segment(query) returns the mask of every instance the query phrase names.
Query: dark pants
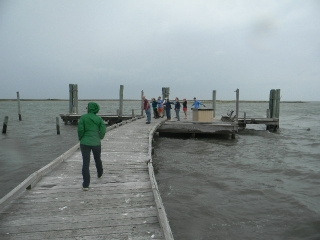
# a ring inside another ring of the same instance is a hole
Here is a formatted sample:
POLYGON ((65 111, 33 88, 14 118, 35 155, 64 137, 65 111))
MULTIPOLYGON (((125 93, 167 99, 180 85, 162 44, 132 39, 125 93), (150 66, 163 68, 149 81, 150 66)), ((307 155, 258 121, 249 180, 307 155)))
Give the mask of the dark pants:
POLYGON ((81 151, 83 159, 82 173, 83 177, 83 186, 84 188, 88 188, 90 184, 90 172, 89 168, 90 164, 90 155, 91 151, 93 152, 94 160, 95 160, 98 177, 100 177, 103 173, 103 168, 101 158, 101 145, 99 146, 91 146, 80 144, 81 151))
POLYGON ((171 119, 171 109, 170 108, 166 108, 166 113, 168 121, 169 120, 171 119))
POLYGON ((154 118, 159 118, 159 114, 157 108, 153 108, 154 116, 154 118))

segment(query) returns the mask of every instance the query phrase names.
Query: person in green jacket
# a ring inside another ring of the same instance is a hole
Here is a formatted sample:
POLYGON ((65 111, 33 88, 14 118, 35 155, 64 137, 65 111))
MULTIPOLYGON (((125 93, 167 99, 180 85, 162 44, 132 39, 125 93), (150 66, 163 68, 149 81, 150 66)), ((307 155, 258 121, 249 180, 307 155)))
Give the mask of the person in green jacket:
POLYGON ((96 115, 99 112, 100 108, 98 104, 94 102, 89 102, 88 104, 87 111, 88 113, 81 116, 78 126, 78 135, 80 142, 80 146, 83 159, 82 173, 83 177, 83 190, 87 191, 89 187, 90 183, 90 173, 89 169, 90 161, 90 154, 92 150, 94 159, 95 160, 98 178, 100 178, 103 174, 103 168, 101 158, 101 141, 104 137, 106 132, 106 125, 104 121, 101 117, 96 115))

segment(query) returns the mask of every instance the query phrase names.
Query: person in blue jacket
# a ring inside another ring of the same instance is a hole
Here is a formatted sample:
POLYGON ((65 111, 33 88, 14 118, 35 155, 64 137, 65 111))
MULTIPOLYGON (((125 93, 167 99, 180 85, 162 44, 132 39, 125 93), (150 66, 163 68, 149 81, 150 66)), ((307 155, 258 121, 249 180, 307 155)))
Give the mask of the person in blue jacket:
POLYGON ((201 104, 202 106, 206 107, 202 102, 196 99, 196 97, 194 97, 194 103, 191 105, 194 106, 195 109, 199 109, 201 104))
POLYGON ((171 120, 171 105, 175 103, 171 102, 170 101, 168 98, 165 98, 165 102, 163 104, 165 108, 167 117, 167 120, 171 120))

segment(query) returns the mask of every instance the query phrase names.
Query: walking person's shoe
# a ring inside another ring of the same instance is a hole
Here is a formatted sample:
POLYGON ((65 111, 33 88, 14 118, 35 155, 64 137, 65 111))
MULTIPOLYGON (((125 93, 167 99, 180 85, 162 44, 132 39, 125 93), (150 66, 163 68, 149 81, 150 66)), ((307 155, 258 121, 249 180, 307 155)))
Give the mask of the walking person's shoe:
POLYGON ((98 178, 100 179, 101 177, 102 179, 103 173, 99 176, 98 174, 98 178))
POLYGON ((88 188, 83 188, 83 191, 88 191, 90 189, 88 188))

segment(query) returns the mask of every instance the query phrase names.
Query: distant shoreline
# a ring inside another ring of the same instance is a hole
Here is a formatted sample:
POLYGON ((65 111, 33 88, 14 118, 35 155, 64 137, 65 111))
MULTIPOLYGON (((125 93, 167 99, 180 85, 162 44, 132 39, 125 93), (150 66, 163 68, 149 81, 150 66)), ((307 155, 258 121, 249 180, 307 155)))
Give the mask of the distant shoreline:
MULTIPOLYGON (((20 99, 20 101, 69 101, 69 99, 20 99)), ((238 102, 243 103, 267 103, 270 101, 262 100, 241 100, 238 102)), ((119 99, 80 99, 77 101, 119 101, 119 99)), ((303 103, 310 102, 312 101, 281 101, 281 103, 303 103)), ((236 102, 236 100, 216 100, 217 103, 223 103, 236 102)), ((17 99, 0 99, 0 103, 2 101, 17 101, 17 99)), ((123 101, 140 101, 142 100, 134 99, 124 99, 123 101)), ((211 100, 199 100, 205 103, 210 103, 213 101, 211 100)), ((194 100, 192 99, 188 100, 186 100, 191 102, 194 100)))

